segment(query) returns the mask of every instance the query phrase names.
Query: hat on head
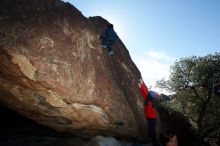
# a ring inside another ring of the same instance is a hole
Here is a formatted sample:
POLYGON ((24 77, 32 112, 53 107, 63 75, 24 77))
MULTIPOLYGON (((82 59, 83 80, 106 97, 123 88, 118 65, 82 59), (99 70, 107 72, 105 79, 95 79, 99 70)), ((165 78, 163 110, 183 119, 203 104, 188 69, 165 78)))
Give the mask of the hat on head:
POLYGON ((154 98, 157 98, 158 96, 158 94, 154 91, 149 91, 149 95, 154 98))

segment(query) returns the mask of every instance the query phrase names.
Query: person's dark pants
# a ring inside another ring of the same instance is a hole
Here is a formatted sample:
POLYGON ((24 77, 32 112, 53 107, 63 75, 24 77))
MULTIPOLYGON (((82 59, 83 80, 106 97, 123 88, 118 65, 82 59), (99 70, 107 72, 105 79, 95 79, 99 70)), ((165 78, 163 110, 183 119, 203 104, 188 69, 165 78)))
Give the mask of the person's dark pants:
POLYGON ((156 119, 147 119, 148 123, 148 134, 152 142, 152 145, 155 146, 161 146, 157 136, 156 129, 156 121, 157 123, 156 119))
POLYGON ((111 46, 113 45, 114 41, 110 40, 109 39, 106 43, 106 45, 109 53, 110 52, 112 51, 112 47, 111 46))
POLYGON ((111 40, 104 37, 101 37, 101 41, 102 45, 103 45, 107 46, 108 52, 111 52, 112 50, 112 46, 111 48, 112 44, 113 46, 114 40, 111 40))

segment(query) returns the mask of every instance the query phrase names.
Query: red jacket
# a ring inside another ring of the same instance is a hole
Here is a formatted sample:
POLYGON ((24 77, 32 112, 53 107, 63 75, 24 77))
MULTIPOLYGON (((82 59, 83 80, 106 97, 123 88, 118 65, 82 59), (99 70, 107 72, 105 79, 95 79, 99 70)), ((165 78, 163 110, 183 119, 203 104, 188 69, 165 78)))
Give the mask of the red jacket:
POLYGON ((154 99, 150 98, 149 93, 149 92, 153 92, 152 91, 148 91, 148 90, 147 86, 143 83, 142 83, 140 88, 139 86, 139 90, 141 94, 144 98, 145 99, 144 104, 144 113, 146 118, 149 119, 156 119, 157 117, 156 110, 154 106, 155 102, 154 104, 154 99))

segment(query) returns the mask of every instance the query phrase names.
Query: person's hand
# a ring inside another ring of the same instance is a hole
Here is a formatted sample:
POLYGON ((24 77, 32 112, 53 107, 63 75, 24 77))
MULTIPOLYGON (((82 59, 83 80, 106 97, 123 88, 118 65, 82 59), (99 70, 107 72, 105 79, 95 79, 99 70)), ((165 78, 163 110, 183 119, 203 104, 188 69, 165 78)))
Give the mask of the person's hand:
POLYGON ((142 78, 140 78, 139 81, 142 85, 144 83, 142 78))

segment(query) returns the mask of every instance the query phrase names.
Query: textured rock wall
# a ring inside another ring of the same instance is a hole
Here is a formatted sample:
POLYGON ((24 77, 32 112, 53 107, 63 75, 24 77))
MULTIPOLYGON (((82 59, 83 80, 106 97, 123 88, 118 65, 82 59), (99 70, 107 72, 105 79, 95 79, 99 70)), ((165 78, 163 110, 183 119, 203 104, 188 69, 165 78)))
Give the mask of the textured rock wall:
POLYGON ((20 114, 34 120, 39 123, 57 130, 69 132, 83 136, 92 136, 97 134, 121 136, 142 139, 146 138, 145 121, 143 115, 142 100, 137 89, 137 82, 141 75, 137 68, 130 57, 129 53, 123 43, 119 40, 113 47, 115 54, 109 57, 106 49, 101 48, 100 42, 97 37, 105 28, 108 22, 100 17, 85 18, 75 7, 67 3, 57 0, 0 0, 0 104, 17 111, 20 114))

